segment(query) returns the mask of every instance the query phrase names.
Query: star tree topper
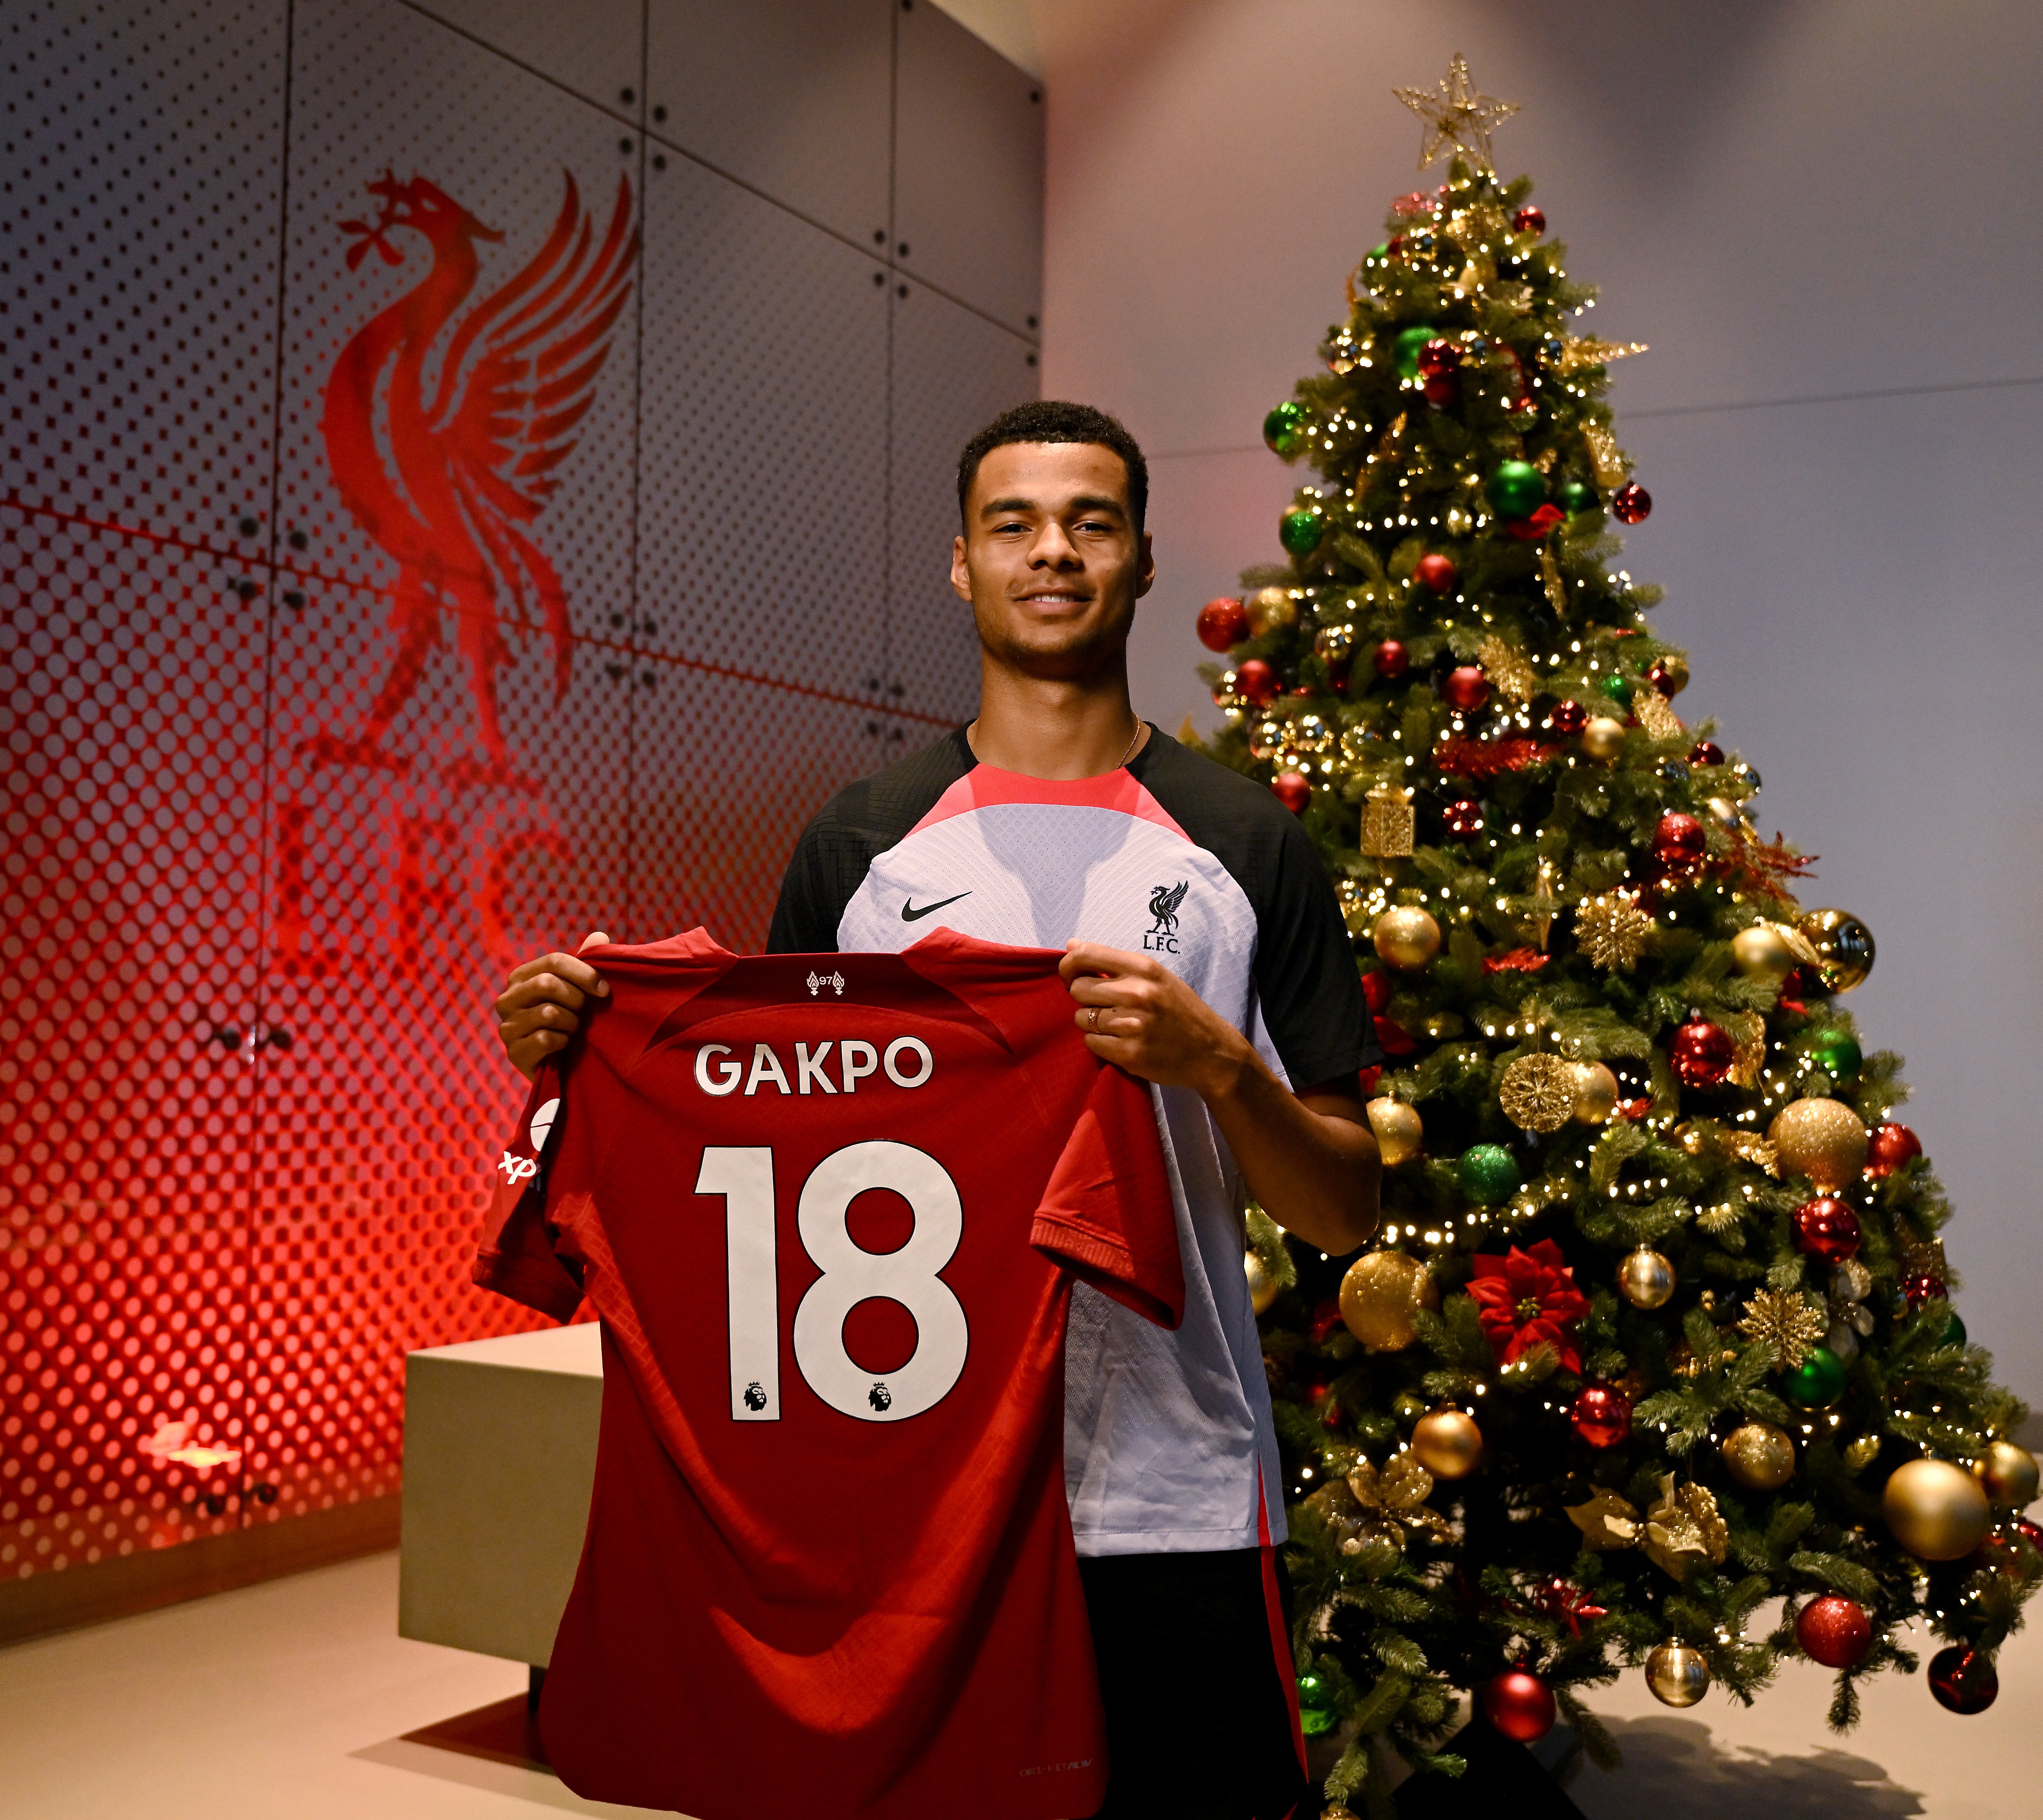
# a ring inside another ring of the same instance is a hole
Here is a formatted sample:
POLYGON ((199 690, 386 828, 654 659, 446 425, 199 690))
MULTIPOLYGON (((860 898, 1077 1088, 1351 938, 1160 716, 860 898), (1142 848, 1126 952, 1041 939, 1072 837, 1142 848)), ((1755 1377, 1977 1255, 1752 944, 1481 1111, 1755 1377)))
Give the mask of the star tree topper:
POLYGON ((1393 96, 1419 117, 1427 129, 1418 167, 1423 171, 1448 144, 1458 148, 1484 171, 1494 170, 1489 139, 1490 128, 1519 110, 1518 104, 1499 101, 1473 90, 1465 57, 1458 52, 1452 59, 1447 75, 1437 85, 1437 93, 1417 89, 1393 88, 1393 96))

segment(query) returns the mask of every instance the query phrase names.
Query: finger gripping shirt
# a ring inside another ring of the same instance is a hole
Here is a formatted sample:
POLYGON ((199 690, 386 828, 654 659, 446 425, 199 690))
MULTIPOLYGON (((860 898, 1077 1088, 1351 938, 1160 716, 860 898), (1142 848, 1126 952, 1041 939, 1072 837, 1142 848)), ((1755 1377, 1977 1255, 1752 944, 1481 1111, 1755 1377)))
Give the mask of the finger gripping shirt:
POLYGON ((1084 1048, 1053 953, 983 944, 941 929, 903 954, 734 957, 700 933, 604 953, 610 987, 563 1067, 542 1069, 516 1140, 503 1152, 475 1280, 562 1319, 586 1297, 604 1324, 604 1396, 589 1529, 539 1709, 542 1737, 562 1780, 581 1795, 726 1820, 803 1814, 923 1820, 969 1791, 974 1813, 1039 1820, 1093 1811, 1104 1795, 1106 1761, 1094 1667, 1061 1475, 1062 1348, 1073 1279, 1163 1324, 1180 1318, 1183 1291, 1171 1197, 1149 1098, 1084 1048))

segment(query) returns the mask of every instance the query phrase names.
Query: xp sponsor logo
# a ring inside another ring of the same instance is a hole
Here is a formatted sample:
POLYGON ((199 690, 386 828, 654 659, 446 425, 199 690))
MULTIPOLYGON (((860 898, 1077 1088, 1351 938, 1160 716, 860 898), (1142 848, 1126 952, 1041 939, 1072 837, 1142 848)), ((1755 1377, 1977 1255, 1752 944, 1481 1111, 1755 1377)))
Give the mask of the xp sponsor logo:
POLYGON ((713 1097, 724 1097, 742 1090, 744 1097, 753 1097, 765 1086, 783 1095, 855 1094, 860 1081, 881 1074, 896 1086, 911 1089, 926 1083, 933 1073, 933 1053, 922 1039, 905 1036, 887 1044, 884 1051, 876 1044, 857 1039, 826 1040, 815 1045, 796 1043, 792 1072, 770 1044, 755 1042, 749 1066, 738 1059, 730 1044, 705 1044, 696 1052, 693 1075, 700 1090, 713 1097))
POLYGON ((527 1129, 535 1155, 524 1158, 508 1151, 503 1153, 498 1167, 508 1186, 514 1186, 536 1177, 539 1169, 538 1153, 543 1151, 558 1114, 561 1102, 558 1096, 547 1101, 535 1109, 527 1129))
POLYGON ((503 1155, 499 1167, 508 1185, 514 1185, 536 1176, 539 1166, 536 1158, 523 1157, 506 1151, 503 1155))
POLYGON ((1180 881, 1174 886, 1159 886, 1152 889, 1148 906, 1153 927, 1143 937, 1142 947, 1144 952, 1176 954, 1179 952, 1176 938, 1179 920, 1178 914, 1188 891, 1188 881, 1180 881))

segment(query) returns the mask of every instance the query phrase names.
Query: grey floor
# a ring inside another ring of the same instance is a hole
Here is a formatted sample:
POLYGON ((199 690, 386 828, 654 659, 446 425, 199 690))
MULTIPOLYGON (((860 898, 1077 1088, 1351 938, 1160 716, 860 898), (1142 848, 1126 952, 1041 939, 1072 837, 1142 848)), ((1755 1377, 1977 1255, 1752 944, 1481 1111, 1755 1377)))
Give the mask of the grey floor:
MULTIPOLYGON (((403 1741, 402 1734, 517 1692, 524 1678, 517 1665, 396 1638, 397 1558, 389 1554, 0 1652, 0 1810, 11 1820, 216 1820, 219 1814, 258 1811, 307 1820, 374 1814, 381 1820, 513 1820, 519 1814, 626 1814, 644 1811, 579 1801, 549 1776, 403 1741)), ((1596 1698, 1627 1756, 1620 1772, 1582 1772, 1569 1791, 1593 1820, 1731 1820, 1762 1813, 1770 1820, 2028 1820, 2043 1807, 2043 1641, 2019 1635, 2003 1655, 2001 1699, 1987 1715, 1962 1720, 1936 1707, 1919 1678, 1875 1683, 1861 1730, 1842 1741, 1824 1730, 1828 1676, 1795 1663, 1757 1708, 1745 1712, 1714 1696, 1685 1715, 1658 1707, 1635 1674, 1596 1698)))

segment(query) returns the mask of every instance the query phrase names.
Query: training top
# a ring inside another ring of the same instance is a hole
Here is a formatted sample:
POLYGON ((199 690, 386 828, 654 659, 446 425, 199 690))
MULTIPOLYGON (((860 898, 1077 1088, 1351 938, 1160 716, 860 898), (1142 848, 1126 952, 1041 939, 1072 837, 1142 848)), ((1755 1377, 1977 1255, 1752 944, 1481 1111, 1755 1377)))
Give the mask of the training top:
MULTIPOLYGON (((1352 1081, 1358 1070, 1378 1060, 1349 939, 1328 878, 1297 818, 1260 785, 1152 729, 1144 747, 1124 768, 1080 781, 1043 780, 977 763, 962 730, 838 795, 806 828, 784 880, 769 949, 895 952, 940 925, 987 941, 1061 948, 1074 937, 1153 955, 1252 1041, 1279 1079, 1297 1090, 1352 1081)), ((1080 1555, 1217 1550, 1285 1537, 1280 1472, 1259 1340, 1244 1275, 1242 1204, 1235 1163, 1196 1093, 1153 1089, 1171 1172, 1186 1280, 1183 1324, 1167 1333, 1081 1285, 1074 1295, 1066 1366, 1065 1474, 1076 1543, 1080 1555)))
POLYGON ((653 945, 604 949, 608 999, 592 1002, 583 1038, 542 1070, 516 1140, 502 1154, 474 1280, 561 1319, 587 1298, 602 1320, 605 1388, 588 1538, 552 1654, 539 1718, 552 1766, 582 1796, 720 1820, 918 1820, 965 1807, 1000 1820, 1053 1820, 1094 1811, 1104 1797, 1106 1758, 1094 1665, 1061 1477, 1062 1340, 1073 1278, 1149 1322, 1179 1319, 1183 1293, 1175 1218, 1150 1102, 1140 1082, 1093 1057, 1075 1027, 1055 952, 988 945, 933 926, 905 953, 736 958, 699 931, 653 945))

